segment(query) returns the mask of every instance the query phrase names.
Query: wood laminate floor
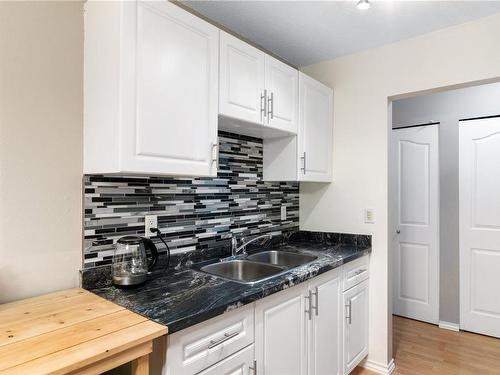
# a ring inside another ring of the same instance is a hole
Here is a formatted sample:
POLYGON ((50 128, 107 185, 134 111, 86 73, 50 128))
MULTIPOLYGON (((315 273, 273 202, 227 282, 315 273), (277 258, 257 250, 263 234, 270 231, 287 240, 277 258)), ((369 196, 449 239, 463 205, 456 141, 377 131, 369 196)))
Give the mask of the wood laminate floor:
MULTIPOLYGON (((437 326, 399 317, 393 317, 393 354, 396 365, 395 375, 500 375, 500 339, 480 335, 466 332, 454 332, 438 328, 437 326)), ((377 375, 366 369, 358 368, 351 375, 377 375)))

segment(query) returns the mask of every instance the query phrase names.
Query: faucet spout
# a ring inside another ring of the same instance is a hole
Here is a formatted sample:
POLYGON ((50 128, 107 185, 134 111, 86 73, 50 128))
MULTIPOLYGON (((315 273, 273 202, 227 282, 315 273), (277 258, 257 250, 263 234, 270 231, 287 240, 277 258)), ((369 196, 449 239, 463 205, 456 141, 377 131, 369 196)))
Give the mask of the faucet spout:
POLYGON ((263 234, 245 242, 245 240, 238 248, 237 244, 237 240, 236 237, 232 237, 232 256, 234 257, 236 256, 241 252, 242 255, 247 255, 246 251, 246 247, 250 244, 259 240, 266 239, 270 239, 274 236, 271 234, 263 234))

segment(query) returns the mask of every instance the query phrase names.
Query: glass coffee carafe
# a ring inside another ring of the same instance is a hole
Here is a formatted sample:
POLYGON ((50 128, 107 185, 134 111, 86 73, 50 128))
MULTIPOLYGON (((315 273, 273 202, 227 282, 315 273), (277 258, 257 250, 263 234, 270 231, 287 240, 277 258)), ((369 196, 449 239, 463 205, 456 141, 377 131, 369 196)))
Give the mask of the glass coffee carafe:
POLYGON ((127 236, 121 238, 117 241, 112 263, 112 274, 113 284, 120 286, 133 286, 142 284, 146 281, 148 272, 154 267, 158 259, 158 252, 154 243, 149 239, 137 236, 127 236), (147 254, 148 250, 151 255, 149 259, 147 254))

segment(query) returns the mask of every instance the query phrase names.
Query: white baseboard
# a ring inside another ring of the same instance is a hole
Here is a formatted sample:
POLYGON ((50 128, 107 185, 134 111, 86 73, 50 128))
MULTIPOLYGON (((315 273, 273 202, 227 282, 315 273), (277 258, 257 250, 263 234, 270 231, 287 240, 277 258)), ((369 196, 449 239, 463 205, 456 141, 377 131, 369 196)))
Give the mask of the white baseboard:
POLYGON ((460 331, 460 327, 459 324, 442 321, 439 321, 439 328, 453 331, 458 332, 460 331))
POLYGON ((371 371, 375 372, 379 374, 387 375, 391 375, 394 371, 395 367, 394 359, 390 359, 392 360, 387 364, 386 365, 372 361, 368 360, 366 360, 360 365, 363 367, 371 371))

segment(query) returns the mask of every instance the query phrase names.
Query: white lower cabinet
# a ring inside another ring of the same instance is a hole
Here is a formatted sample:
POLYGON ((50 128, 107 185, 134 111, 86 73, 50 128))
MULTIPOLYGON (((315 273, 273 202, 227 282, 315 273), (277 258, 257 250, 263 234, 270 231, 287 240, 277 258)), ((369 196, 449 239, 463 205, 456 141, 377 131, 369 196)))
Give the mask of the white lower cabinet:
POLYGON ((257 301, 255 307, 256 328, 255 337, 255 347, 256 361, 258 368, 258 375, 299 375, 306 374, 307 369, 306 340, 306 324, 305 320, 308 303, 308 284, 304 283, 257 301))
POLYGON ((366 280, 355 286, 343 293, 344 311, 343 317, 344 325, 343 334, 344 370, 344 374, 350 373, 361 361, 368 353, 368 280, 366 280))
POLYGON ((254 344, 247 347, 205 370, 197 375, 256 375, 255 371, 254 348, 254 344))
POLYGON ((309 289, 311 292, 312 315, 308 323, 309 327, 308 332, 308 375, 337 375, 341 374, 342 368, 341 344, 342 330, 341 321, 340 317, 341 313, 341 273, 339 268, 311 280, 309 284, 309 289))
POLYGON ((368 353, 368 256, 362 258, 316 277, 306 282, 277 293, 240 308, 168 336, 167 341, 167 352, 161 375, 348 375, 368 353), (356 285, 351 284, 355 277, 356 285))
POLYGON ((167 336, 167 349, 166 360, 162 370, 162 375, 192 375, 197 374, 242 349, 254 343, 254 305, 248 305, 191 327, 171 335, 167 336))

